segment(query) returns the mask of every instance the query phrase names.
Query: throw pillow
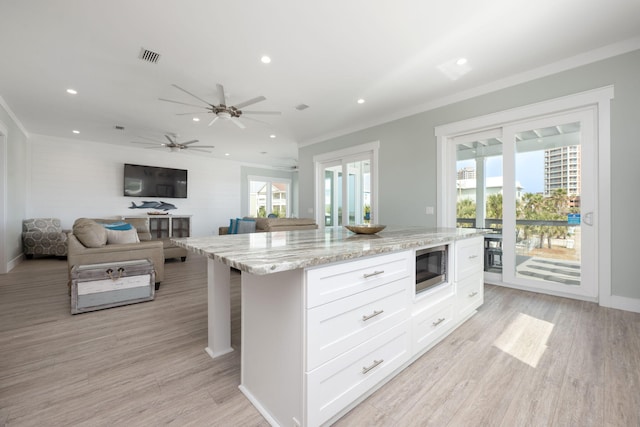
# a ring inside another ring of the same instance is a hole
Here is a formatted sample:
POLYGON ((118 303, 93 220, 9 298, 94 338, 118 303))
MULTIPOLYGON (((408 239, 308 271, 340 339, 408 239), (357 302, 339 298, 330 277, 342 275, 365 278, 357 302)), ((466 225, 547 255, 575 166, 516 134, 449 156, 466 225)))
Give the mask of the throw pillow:
POLYGON ((136 230, 132 228, 128 230, 116 230, 106 229, 107 237, 107 244, 121 244, 136 243, 140 242, 138 235, 136 230))
POLYGON ((227 234, 237 234, 237 219, 230 219, 230 222, 227 234))
POLYGON ((130 230, 134 227, 131 224, 123 221, 117 221, 119 222, 107 223, 101 223, 102 226, 109 230, 130 230))
POLYGON ((97 248, 105 246, 107 243, 107 230, 95 221, 87 218, 79 218, 74 222, 73 229, 73 233, 76 237, 85 247, 92 248, 97 248))
POLYGON ((256 221, 254 220, 245 219, 241 219, 236 221, 237 226, 236 233, 236 234, 253 233, 255 232, 256 228, 256 221))

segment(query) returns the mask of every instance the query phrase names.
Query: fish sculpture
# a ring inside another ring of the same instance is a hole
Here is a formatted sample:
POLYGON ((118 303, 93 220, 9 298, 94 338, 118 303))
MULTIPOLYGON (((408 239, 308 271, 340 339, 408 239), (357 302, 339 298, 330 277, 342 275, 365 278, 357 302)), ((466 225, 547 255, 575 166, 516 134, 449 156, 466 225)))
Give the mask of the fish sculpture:
POLYGON ((178 209, 175 205, 168 203, 164 202, 150 201, 143 201, 141 204, 137 205, 132 201, 129 209, 157 209, 166 211, 171 210, 178 209))

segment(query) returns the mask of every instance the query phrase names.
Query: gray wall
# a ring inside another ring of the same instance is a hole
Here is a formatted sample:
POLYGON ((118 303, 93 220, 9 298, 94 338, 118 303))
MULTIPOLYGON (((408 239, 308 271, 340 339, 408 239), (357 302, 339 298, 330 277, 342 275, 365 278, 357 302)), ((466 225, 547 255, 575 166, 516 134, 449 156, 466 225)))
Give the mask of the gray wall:
POLYGON ((637 172, 640 159, 640 73, 640 54, 639 50, 460 102, 312 145, 301 147, 299 154, 300 211, 305 212, 314 205, 314 190, 312 157, 317 154, 328 152, 376 140, 380 140, 379 183, 379 222, 387 224, 401 224, 435 226, 435 216, 425 216, 425 207, 436 205, 436 140, 433 129, 437 126, 614 84, 615 96, 611 104, 611 150, 612 172, 611 176, 612 222, 612 294, 619 296, 640 299, 640 285, 634 264, 638 262, 636 243, 640 237, 635 225, 640 207, 636 189, 638 185, 637 172))
MULTIPOLYGON (((4 231, 5 241, 0 243, 3 245, 7 263, 13 263, 21 254, 21 241, 22 219, 25 218, 27 190, 26 173, 27 137, 0 103, 0 121, 7 129, 7 157, 6 161, 7 171, 7 182, 0 182, 0 185, 5 186, 7 207, 6 227, 4 231)), ((0 177, 3 181, 5 177, 0 177)))

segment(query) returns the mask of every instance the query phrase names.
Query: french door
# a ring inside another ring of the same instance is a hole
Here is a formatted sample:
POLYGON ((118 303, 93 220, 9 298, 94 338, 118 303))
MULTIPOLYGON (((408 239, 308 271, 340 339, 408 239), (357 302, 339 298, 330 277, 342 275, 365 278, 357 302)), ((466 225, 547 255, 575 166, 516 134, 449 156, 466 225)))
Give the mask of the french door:
POLYGON ((595 210, 597 202, 597 133, 595 108, 586 108, 571 112, 512 122, 492 129, 449 138, 455 147, 456 171, 456 186, 448 185, 449 191, 455 191, 457 226, 475 226, 481 228, 490 228, 495 232, 485 238, 485 276, 501 284, 536 291, 585 299, 594 299, 598 296, 597 273, 597 216, 595 210))

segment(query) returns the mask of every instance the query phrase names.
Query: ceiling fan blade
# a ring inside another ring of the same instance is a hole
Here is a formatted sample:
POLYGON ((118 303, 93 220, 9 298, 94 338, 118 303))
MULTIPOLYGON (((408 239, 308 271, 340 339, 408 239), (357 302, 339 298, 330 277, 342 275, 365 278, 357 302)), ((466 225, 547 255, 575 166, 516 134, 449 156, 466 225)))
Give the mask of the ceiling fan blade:
POLYGON ((175 136, 174 139, 171 139, 170 135, 166 134, 164 135, 166 139, 170 142, 171 145, 176 144, 177 139, 175 136))
POLYGON ((190 104, 178 101, 161 98, 158 99, 162 101, 169 102, 184 105, 199 108, 207 108, 202 106, 190 104))
POLYGON ((161 146, 151 147, 145 147, 145 149, 163 149, 167 147, 166 143, 161 146))
POLYGON ((186 90, 175 84, 172 84, 174 87, 188 94, 193 97, 210 106, 211 104, 203 99, 192 93, 186 90))
POLYGON ((217 88, 219 99, 220 104, 225 105, 226 105, 226 99, 223 86, 220 84, 216 84, 217 88))
POLYGON ((153 142, 157 144, 164 144, 164 143, 155 139, 143 136, 136 135, 135 138, 138 138, 147 140, 153 142))
POLYGON ((247 106, 266 100, 267 99, 263 96, 259 96, 259 97, 254 98, 235 105, 233 107, 237 108, 235 109, 240 109, 247 106))
POLYGON ((238 118, 232 117, 230 120, 237 126, 242 129, 245 129, 246 127, 238 118))
POLYGON ((195 115, 208 114, 211 112, 207 111, 203 111, 201 112, 194 112, 180 113, 176 113, 176 115, 195 115))
POLYGON ((215 146, 208 146, 204 145, 206 146, 197 146, 189 147, 189 149, 202 148, 215 148, 215 146))
POLYGON ((216 115, 213 119, 208 125, 209 126, 210 126, 215 122, 218 120, 218 116, 216 115))
POLYGON ((261 120, 256 119, 251 117, 245 116, 243 114, 243 120, 249 120, 251 121, 260 123, 268 126, 272 126, 271 124, 261 120))
POLYGON ((199 140, 192 140, 190 141, 181 143, 181 145, 188 145, 194 143, 199 142, 199 140))
POLYGON ((198 151, 207 153, 211 153, 211 151, 198 149, 196 148, 191 148, 188 150, 193 151, 198 151))
POLYGON ((164 143, 154 142, 148 142, 134 141, 130 141, 135 144, 153 145, 164 145, 164 143))
POLYGON ((242 113, 245 114, 252 114, 271 115, 280 115, 283 113, 276 111, 244 111, 243 109, 242 113))

